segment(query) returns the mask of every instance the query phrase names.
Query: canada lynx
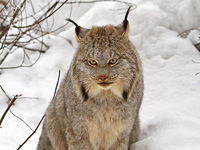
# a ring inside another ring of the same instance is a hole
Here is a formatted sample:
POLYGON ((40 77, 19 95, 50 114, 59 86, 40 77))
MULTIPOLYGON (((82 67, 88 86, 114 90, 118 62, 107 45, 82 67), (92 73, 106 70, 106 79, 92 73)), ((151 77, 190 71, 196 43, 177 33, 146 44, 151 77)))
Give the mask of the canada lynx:
POLYGON ((79 26, 76 23, 69 19, 67 20, 76 25, 75 33, 79 46, 76 52, 68 72, 56 96, 51 102, 47 110, 42 132, 37 149, 40 150, 126 150, 130 149, 130 145, 136 141, 138 136, 139 126, 138 114, 143 95, 143 77, 141 63, 139 56, 134 47, 128 39, 129 23, 127 19, 130 8, 129 8, 122 24, 115 26, 110 25, 101 27, 94 27, 91 29, 86 29, 79 26))

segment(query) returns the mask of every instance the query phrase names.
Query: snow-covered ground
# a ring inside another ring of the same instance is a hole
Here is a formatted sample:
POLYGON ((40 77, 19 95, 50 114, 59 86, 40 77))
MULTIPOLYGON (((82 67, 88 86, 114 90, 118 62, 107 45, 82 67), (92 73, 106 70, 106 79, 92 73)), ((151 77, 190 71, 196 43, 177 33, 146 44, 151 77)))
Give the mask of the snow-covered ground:
MULTIPOLYGON (((141 129, 140 138, 138 142, 132 145, 133 150, 200 150, 200 74, 196 74, 200 71, 200 54, 193 45, 195 38, 198 40, 198 32, 195 32, 195 37, 190 34, 189 38, 182 38, 177 34, 188 29, 200 27, 200 0, 133 0, 135 1, 128 0, 137 5, 137 9, 131 11, 128 18, 130 23, 130 38, 140 54, 143 64, 145 86, 143 103, 140 111, 141 125, 141 129)), ((11 97, 17 94, 22 94, 22 97, 15 102, 11 109, 13 113, 20 117, 30 125, 34 129, 40 120, 53 96, 59 70, 61 70, 61 79, 63 78, 69 66, 77 45, 74 36, 74 26, 69 25, 57 36, 51 36, 45 37, 44 41, 50 46, 49 50, 41 56, 40 60, 31 68, 22 68, 7 70, 1 70, 0 79, 0 84, 11 97), (72 44, 67 41, 68 40, 72 41, 72 44)), ((89 28, 94 25, 98 26, 102 25, 111 24, 117 25, 123 21, 125 9, 120 8, 129 8, 125 4, 114 2, 100 2, 93 4, 82 4, 74 6, 71 18, 75 20, 78 24, 84 27, 89 28)), ((9 112, 3 122, 0 132, 0 150, 15 150, 32 132, 24 123, 15 117, 9 112)), ((20 49, 8 57, 2 66, 14 66, 21 63, 23 56, 23 51, 20 49)), ((38 130, 33 136, 22 148, 24 150, 35 150, 41 131, 41 125, 38 130)), ((69 12, 64 6, 63 9, 57 12, 55 25, 56 27, 65 22, 69 12)), ((4 93, 0 89, 0 118, 7 106, 7 98, 4 93)), ((35 60, 38 54, 30 53, 31 60, 35 60)))

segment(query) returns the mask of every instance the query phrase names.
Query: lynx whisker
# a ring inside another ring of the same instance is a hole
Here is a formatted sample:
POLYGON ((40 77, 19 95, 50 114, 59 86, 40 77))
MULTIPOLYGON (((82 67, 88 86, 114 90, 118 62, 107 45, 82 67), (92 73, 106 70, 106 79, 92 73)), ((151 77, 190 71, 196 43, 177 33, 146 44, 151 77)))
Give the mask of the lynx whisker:
POLYGON ((97 80, 98 78, 97 77, 91 74, 89 75, 92 79, 97 80))
POLYGON ((112 79, 113 79, 117 78, 119 74, 117 73, 116 73, 109 78, 112 79))

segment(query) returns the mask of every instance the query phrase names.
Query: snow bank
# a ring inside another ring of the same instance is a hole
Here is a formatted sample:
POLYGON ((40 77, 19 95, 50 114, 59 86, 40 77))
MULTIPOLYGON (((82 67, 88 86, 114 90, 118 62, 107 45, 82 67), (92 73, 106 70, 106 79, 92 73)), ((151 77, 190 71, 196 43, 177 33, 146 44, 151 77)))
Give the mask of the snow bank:
MULTIPOLYGON (((130 38, 140 54, 143 64, 145 87, 144 98, 140 113, 141 123, 141 129, 140 138, 138 142, 132 145, 132 149, 137 150, 200 150, 200 100, 200 75, 194 75, 200 71, 200 64, 192 61, 200 62, 200 54, 190 41, 194 37, 190 34, 189 39, 176 36, 181 32, 187 29, 199 27, 200 23, 200 1, 196 0, 176 0, 172 1, 148 0, 136 0, 131 2, 137 4, 137 8, 131 12, 129 17, 130 25, 130 38)), ((58 70, 61 70, 61 79, 63 78, 69 66, 77 45, 74 36, 74 27, 70 25, 58 36, 54 36, 46 37, 45 40, 51 47, 32 68, 21 68, 9 70, 1 70, 0 83, 11 97, 15 94, 23 94, 22 98, 17 100, 15 104, 12 108, 13 112, 24 120, 33 128, 35 128, 49 103, 53 95, 55 86, 57 80, 58 70)), ((84 27, 89 28, 94 25, 118 24, 122 22, 126 10, 127 6, 121 3, 109 2, 102 2, 90 5, 81 4, 80 6, 74 7, 72 17, 78 24, 84 27)), ((4 121, 0 130, 0 148, 3 150, 12 150, 17 148, 32 132, 26 125, 16 118, 9 112, 4 121)), ((35 150, 41 130, 41 126, 38 131, 22 149, 27 150, 35 150)), ((3 65, 7 66, 22 62, 22 53, 18 52, 11 55, 3 65)), ((0 113, 2 115, 7 106, 7 98, 0 89, 0 113)), ((62 16, 56 23, 55 28, 61 23, 65 21, 64 13, 66 8, 64 8, 55 15, 62 16)), ((37 54, 31 54, 32 59, 37 59, 37 54)))

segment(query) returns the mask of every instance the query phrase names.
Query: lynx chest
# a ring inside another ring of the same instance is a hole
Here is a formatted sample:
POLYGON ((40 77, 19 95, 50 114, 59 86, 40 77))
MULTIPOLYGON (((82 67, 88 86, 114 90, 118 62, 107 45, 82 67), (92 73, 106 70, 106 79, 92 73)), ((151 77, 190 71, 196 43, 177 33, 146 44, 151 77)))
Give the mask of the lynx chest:
POLYGON ((98 150, 102 149, 107 150, 114 144, 117 142, 117 138, 128 128, 128 119, 124 119, 124 121, 120 115, 119 111, 118 111, 111 109, 109 110, 101 109, 97 111, 93 117, 86 120, 86 124, 88 128, 89 140, 94 150, 98 150))

